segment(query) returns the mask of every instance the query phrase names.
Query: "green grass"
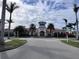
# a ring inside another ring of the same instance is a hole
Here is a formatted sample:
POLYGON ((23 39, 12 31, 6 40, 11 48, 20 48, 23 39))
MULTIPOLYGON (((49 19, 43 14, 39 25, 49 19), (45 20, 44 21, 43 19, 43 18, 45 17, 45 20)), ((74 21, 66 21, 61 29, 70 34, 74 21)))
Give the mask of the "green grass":
POLYGON ((28 42, 25 40, 13 39, 11 41, 5 42, 5 44, 2 48, 1 50, 0 48, 0 52, 1 52, 13 49, 17 48, 25 44, 26 43, 28 42))
POLYGON ((62 42, 75 47, 79 48, 79 40, 78 42, 74 40, 68 40, 68 43, 67 40, 61 40, 62 42))
POLYGON ((15 39, 11 41, 5 43, 5 45, 10 46, 14 48, 24 45, 26 42, 26 40, 23 40, 15 39))

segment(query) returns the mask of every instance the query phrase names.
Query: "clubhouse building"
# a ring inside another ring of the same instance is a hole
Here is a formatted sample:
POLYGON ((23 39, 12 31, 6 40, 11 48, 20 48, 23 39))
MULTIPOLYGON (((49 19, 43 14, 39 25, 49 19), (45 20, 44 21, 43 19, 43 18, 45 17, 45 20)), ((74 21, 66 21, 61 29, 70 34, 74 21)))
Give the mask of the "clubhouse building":
MULTIPOLYGON (((57 33, 62 34, 66 33, 65 32, 64 30, 56 29, 54 30, 53 28, 50 35, 50 29, 47 29, 46 26, 46 22, 41 21, 40 23, 39 21, 39 26, 33 34, 33 35, 37 35, 38 37, 42 37, 51 36, 49 35, 54 36, 55 33, 57 37, 57 33)), ((29 31, 29 35, 31 35, 31 31, 29 31)))
MULTIPOLYGON (((25 30, 26 34, 25 37, 33 36, 36 37, 66 37, 66 31, 62 29, 56 29, 56 28, 51 30, 51 31, 50 33, 50 28, 49 30, 46 26, 46 22, 40 21, 42 22, 38 22, 39 26, 40 27, 36 28, 36 30, 32 32, 31 31, 29 28, 26 28, 26 32, 25 30)), ((18 32, 14 32, 13 28, 12 30, 11 28, 10 32, 12 36, 20 37, 18 32)), ((69 35, 73 37, 75 35, 72 33, 68 33, 69 35)), ((6 33, 5 36, 7 36, 7 34, 8 30, 6 28, 5 33, 6 33)))

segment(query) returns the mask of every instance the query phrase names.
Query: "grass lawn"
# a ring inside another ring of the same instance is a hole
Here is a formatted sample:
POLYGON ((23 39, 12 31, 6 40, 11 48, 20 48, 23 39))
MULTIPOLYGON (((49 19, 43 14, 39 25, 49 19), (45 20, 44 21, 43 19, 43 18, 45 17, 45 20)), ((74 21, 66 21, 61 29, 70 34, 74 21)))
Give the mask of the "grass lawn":
POLYGON ((67 40, 61 40, 61 42, 65 43, 72 46, 79 48, 79 41, 73 40, 68 40, 68 43, 67 40))
POLYGON ((13 39, 11 41, 5 42, 5 44, 2 48, 1 50, 0 48, 0 52, 1 52, 13 49, 17 48, 25 44, 26 43, 28 42, 25 40, 13 39))

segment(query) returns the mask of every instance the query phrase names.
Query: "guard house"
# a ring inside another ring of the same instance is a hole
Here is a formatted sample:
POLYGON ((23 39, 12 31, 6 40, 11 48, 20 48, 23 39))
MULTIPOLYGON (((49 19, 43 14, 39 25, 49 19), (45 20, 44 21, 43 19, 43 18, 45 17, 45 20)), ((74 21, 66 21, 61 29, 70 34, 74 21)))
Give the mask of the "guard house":
POLYGON ((38 34, 38 36, 44 37, 45 35, 46 37, 46 25, 45 27, 46 22, 40 21, 42 22, 39 22, 38 34))

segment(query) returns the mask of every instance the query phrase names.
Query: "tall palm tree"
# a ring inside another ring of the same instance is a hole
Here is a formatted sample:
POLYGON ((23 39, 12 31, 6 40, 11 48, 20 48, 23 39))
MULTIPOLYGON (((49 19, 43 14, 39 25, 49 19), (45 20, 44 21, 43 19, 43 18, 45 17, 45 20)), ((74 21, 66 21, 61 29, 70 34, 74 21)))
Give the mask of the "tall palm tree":
POLYGON ((8 30, 8 40, 10 37, 10 33, 11 23, 13 22, 11 18, 12 18, 12 14, 15 9, 19 8, 19 6, 17 6, 15 2, 13 3, 11 2, 10 6, 8 5, 6 5, 6 8, 9 13, 10 13, 10 17, 8 21, 9 25, 8 30))
POLYGON ((50 23, 47 28, 49 31, 51 37, 52 34, 52 30, 55 30, 54 25, 51 23, 50 23))
POLYGON ((77 8, 77 4, 74 4, 74 9, 73 9, 75 13, 76 19, 77 30, 76 33, 76 39, 78 39, 78 19, 77 15, 79 8, 78 6, 77 8))
POLYGON ((31 24, 29 29, 31 34, 31 36, 33 36, 36 30, 36 28, 35 24, 31 24))
POLYGON ((4 45, 4 33, 5 21, 5 14, 6 2, 8 0, 3 0, 2 10, 1 23, 1 30, 0 41, 0 45, 4 45))
POLYGON ((66 36, 68 40, 67 28, 67 23, 68 23, 67 19, 62 19, 65 21, 65 24, 66 36))

